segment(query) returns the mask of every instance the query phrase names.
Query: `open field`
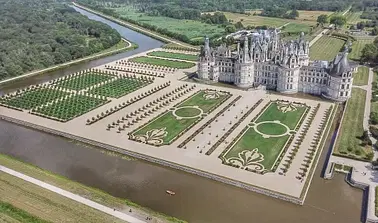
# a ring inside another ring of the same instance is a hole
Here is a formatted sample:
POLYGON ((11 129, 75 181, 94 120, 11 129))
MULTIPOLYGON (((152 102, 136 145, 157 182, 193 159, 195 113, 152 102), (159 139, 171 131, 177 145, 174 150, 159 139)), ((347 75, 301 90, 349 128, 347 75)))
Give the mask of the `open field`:
POLYGON ((196 61, 198 60, 198 56, 196 55, 187 54, 179 53, 175 53, 163 51, 154 51, 147 54, 149 56, 153 56, 165 58, 177 59, 184 60, 192 61, 196 61))
MULTIPOLYGON (((8 156, 0 154, 0 164, 34 178, 84 197, 105 206, 132 214, 128 212, 131 207, 135 215, 144 216, 150 216, 159 221, 158 222, 186 223, 184 221, 171 217, 165 215, 140 206, 128 200, 112 196, 100 190, 86 186, 68 179, 31 165, 17 160, 8 156)), ((61 199, 71 201, 71 205, 75 207, 79 207, 78 210, 73 210, 73 214, 78 214, 75 216, 71 216, 75 219, 71 222, 78 222, 74 220, 76 219, 82 216, 77 213, 82 210, 82 207, 89 209, 86 213, 82 213, 84 220, 87 219, 86 215, 93 216, 99 215, 102 216, 108 216, 91 208, 70 200, 62 196, 52 193, 57 196, 59 202, 61 199)), ((104 221, 86 221, 89 222, 106 222, 104 221)), ((63 214, 68 214, 69 217, 72 214, 64 212, 63 214)), ((118 222, 116 218, 115 221, 106 221, 109 222, 118 222)), ((54 214, 50 217, 59 217, 54 214)), ((114 219, 114 218, 110 216, 109 220, 114 219)), ((54 208, 52 207, 47 207, 46 211, 49 208, 54 208)), ((45 189, 41 188, 41 190, 46 191, 45 189)), ((62 218, 66 216, 62 214, 62 218)), ((0 189, 0 195, 2 192, 0 189)), ((49 199, 53 199, 50 196, 49 199)), ((61 212, 57 212, 58 215, 61 212)))
POLYGON ((159 66, 163 66, 172 68, 183 69, 191 68, 191 67, 195 66, 195 64, 190 62, 180 61, 176 61, 172 60, 155 58, 143 56, 139 57, 132 58, 128 61, 134 62, 147 64, 159 66))
POLYGON ((34 223, 57 222, 81 222, 85 223, 90 222, 123 222, 123 221, 112 216, 108 215, 55 193, 13 176, 0 172, 0 220, 4 216, 9 219, 16 220, 11 222, 30 222, 34 223))
POLYGON ((366 95, 366 91, 358 88, 352 88, 352 96, 349 100, 347 106, 342 122, 342 124, 336 144, 334 154, 353 158, 362 159, 367 159, 366 155, 370 152, 372 152, 371 148, 372 147, 368 145, 364 147, 360 145, 362 142, 360 138, 362 135, 364 130, 363 127, 363 122, 365 105, 366 95))
POLYGON ((318 16, 323 15, 331 16, 334 12, 330 11, 312 11, 298 10, 299 15, 300 16, 296 18, 296 20, 315 24, 317 23, 317 20, 318 16))
POLYGON ((148 16, 143 13, 139 13, 134 9, 132 7, 124 6, 125 7, 115 8, 114 9, 120 16, 140 22, 155 26, 159 28, 163 28, 169 31, 187 36, 190 40, 191 39, 199 37, 202 37, 206 35, 211 38, 215 35, 223 34, 225 29, 219 26, 203 23, 199 21, 191 20, 183 20, 166 17, 160 16, 148 16))
POLYGON ((349 59, 359 61, 361 57, 363 48, 364 48, 366 44, 372 43, 374 40, 374 38, 357 38, 357 41, 354 41, 352 45, 352 49, 348 56, 349 59))
POLYGON ((363 21, 366 19, 361 19, 360 16, 361 16, 363 12, 361 11, 357 11, 359 12, 349 12, 346 14, 347 24, 356 24, 361 21, 363 21))
POLYGON ((258 171, 268 171, 272 169, 284 149, 287 142, 291 136, 293 135, 289 132, 295 130, 297 125, 303 117, 303 115, 308 107, 306 106, 278 101, 276 102, 272 102, 266 110, 258 118, 253 125, 246 129, 243 134, 229 150, 223 156, 219 157, 228 164, 237 165, 241 167, 258 171))
POLYGON ((358 72, 353 75, 353 85, 366 85, 368 84, 369 72, 369 68, 364 66, 362 66, 358 68, 358 72))
POLYGON ((327 36, 322 36, 321 38, 310 47, 310 59, 313 60, 325 60, 330 61, 334 59, 335 57, 340 51, 344 45, 345 41, 340 39, 327 36))
POLYGON ((197 122, 203 118, 202 115, 210 113, 213 109, 217 107, 232 95, 230 95, 225 93, 213 91, 201 91, 174 107, 149 123, 145 126, 132 133, 136 141, 139 141, 154 145, 170 144, 183 132, 189 129, 197 122))

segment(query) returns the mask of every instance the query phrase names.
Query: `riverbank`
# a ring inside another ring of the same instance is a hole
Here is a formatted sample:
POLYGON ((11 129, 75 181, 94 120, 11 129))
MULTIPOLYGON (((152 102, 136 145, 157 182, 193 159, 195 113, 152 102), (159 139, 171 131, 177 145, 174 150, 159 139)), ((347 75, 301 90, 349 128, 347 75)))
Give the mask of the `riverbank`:
POLYGON ((117 218, 94 209, 76 201, 68 198, 34 183, 19 177, 20 173, 16 175, 0 164, 0 222, 36 222, 40 223, 57 222, 76 222, 80 223, 91 222, 108 222, 121 223, 125 221, 117 218))
POLYGON ((181 46, 192 49, 198 50, 198 48, 188 44, 179 41, 162 35, 158 33, 151 31, 147 29, 119 19, 113 17, 94 10, 87 7, 74 2, 72 2, 73 5, 79 8, 87 11, 114 22, 120 25, 122 25, 133 30, 141 33, 161 41, 165 43, 174 43, 181 46))
POLYGON ((117 210, 126 212, 130 214, 129 210, 132 209, 131 216, 137 216, 141 219, 145 219, 147 216, 152 217, 159 222, 186 223, 184 221, 180 220, 173 217, 167 216, 136 204, 129 200, 118 198, 110 195, 98 189, 92 188, 76 182, 70 180, 64 177, 54 174, 51 172, 44 170, 32 165, 28 164, 6 155, 0 154, 0 164, 4 166, 52 185, 61 188, 70 192, 84 197, 98 203, 108 207, 113 208, 117 210))
POLYGON ((3 80, 0 81, 0 85, 7 84, 22 79, 28 78, 34 76, 43 74, 64 68, 70 66, 84 62, 86 62, 100 58, 110 56, 118 53, 127 51, 132 50, 138 48, 138 45, 127 40, 123 38, 121 43, 117 44, 117 45, 96 54, 79 59, 71 61, 61 64, 53 66, 43 69, 34 71, 15 77, 3 80), (127 44, 125 46, 121 45, 123 44, 127 44))

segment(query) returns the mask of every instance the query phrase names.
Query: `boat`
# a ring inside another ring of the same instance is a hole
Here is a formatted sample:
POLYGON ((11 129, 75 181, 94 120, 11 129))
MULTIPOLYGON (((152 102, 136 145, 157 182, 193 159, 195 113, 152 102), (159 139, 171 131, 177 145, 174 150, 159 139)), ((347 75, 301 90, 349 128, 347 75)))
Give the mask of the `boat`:
POLYGON ((175 195, 175 192, 168 190, 166 190, 166 193, 172 196, 175 195))

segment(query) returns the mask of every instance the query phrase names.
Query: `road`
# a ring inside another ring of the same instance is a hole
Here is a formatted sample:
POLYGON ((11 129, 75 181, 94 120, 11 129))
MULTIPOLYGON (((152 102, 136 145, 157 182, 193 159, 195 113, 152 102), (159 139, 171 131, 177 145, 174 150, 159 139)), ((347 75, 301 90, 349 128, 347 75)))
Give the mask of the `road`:
POLYGON ((93 208, 102 212, 110 215, 130 223, 145 223, 145 221, 140 220, 129 215, 118 211, 100 204, 80 196, 67 191, 52 185, 28 176, 21 173, 8 168, 4 166, 0 165, 0 171, 4 172, 11 175, 36 185, 48 190, 56 193, 73 200, 93 208))
POLYGON ((105 18, 123 25, 126 27, 131 27, 136 30, 142 33, 146 33, 150 35, 171 43, 172 43, 188 48, 197 50, 199 49, 188 44, 183 43, 173 39, 165 37, 161 35, 154 32, 149 31, 148 29, 142 28, 133 24, 118 19, 111 16, 106 15, 100 12, 96 11, 93 10, 84 6, 78 4, 74 2, 72 2, 73 5, 80 8, 105 18))

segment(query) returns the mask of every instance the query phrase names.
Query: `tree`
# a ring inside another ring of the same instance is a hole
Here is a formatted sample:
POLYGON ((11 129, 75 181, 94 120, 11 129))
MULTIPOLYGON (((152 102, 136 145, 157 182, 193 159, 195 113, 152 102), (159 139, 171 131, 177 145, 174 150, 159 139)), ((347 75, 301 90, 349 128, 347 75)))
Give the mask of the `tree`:
POLYGON ((361 53, 361 61, 364 62, 368 62, 375 63, 377 58, 378 53, 378 49, 376 45, 374 44, 366 44, 361 53))
POLYGON ((378 27, 376 26, 372 29, 371 34, 375 36, 378 35, 378 27))
POLYGON ((324 24, 328 23, 328 16, 324 14, 323 14, 319 16, 318 15, 317 22, 318 23, 322 26, 324 26, 324 24))
POLYGON ((337 16, 332 16, 330 19, 330 23, 335 25, 335 28, 337 28, 341 27, 346 24, 346 17, 341 15, 335 15, 337 16))
POLYGON ((234 25, 228 25, 227 27, 226 25, 225 31, 228 33, 232 33, 236 32, 236 29, 234 25))
POLYGON ((244 27, 241 21, 240 21, 236 23, 235 26, 235 27, 237 30, 244 29, 244 27))

